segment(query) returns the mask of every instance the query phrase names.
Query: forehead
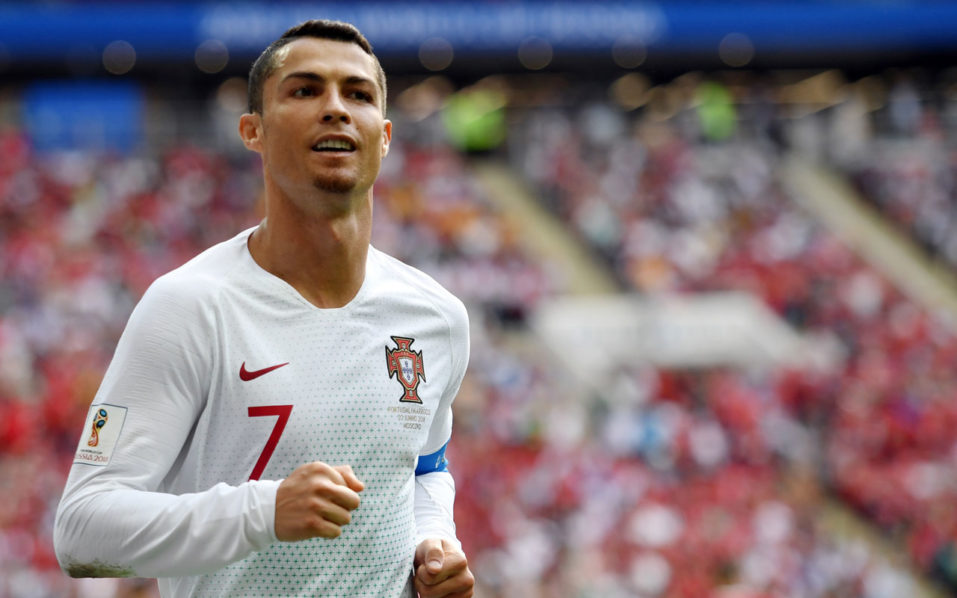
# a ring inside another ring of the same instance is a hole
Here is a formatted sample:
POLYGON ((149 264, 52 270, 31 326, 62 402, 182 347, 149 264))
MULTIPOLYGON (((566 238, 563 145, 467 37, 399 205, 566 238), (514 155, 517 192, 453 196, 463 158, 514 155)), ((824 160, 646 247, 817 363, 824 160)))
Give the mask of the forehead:
POLYGON ((281 81, 286 74, 294 72, 311 72, 321 75, 325 78, 336 78, 359 77, 368 79, 372 82, 376 82, 376 71, 373 58, 362 50, 356 43, 308 37, 304 37, 291 42, 277 51, 274 71, 269 77, 281 81))

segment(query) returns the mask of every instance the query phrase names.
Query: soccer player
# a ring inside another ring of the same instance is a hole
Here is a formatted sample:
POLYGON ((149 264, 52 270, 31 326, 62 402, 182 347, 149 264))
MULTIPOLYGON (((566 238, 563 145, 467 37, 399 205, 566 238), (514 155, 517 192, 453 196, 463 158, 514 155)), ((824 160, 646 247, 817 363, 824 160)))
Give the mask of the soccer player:
POLYGON ((310 20, 291 29, 265 50, 250 70, 249 112, 241 117, 238 130, 246 147, 261 154, 265 188, 265 218, 259 225, 213 247, 153 283, 132 314, 86 420, 55 524, 55 548, 62 567, 72 576, 157 576, 162 596, 264 596, 471 597, 474 580, 456 536, 452 516, 454 485, 443 454, 451 433, 451 404, 465 373, 469 353, 468 322, 464 305, 429 277, 371 247, 372 187, 391 142, 392 124, 385 119, 386 77, 367 40, 351 24, 310 20))

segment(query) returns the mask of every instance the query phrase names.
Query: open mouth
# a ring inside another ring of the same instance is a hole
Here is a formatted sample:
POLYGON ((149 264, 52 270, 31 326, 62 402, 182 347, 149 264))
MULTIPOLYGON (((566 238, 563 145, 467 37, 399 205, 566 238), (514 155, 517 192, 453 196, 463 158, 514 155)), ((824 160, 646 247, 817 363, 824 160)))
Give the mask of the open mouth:
POLYGON ((312 147, 312 150, 318 152, 348 152, 355 151, 355 147, 353 143, 349 141, 340 139, 327 139, 329 140, 320 141, 312 147))

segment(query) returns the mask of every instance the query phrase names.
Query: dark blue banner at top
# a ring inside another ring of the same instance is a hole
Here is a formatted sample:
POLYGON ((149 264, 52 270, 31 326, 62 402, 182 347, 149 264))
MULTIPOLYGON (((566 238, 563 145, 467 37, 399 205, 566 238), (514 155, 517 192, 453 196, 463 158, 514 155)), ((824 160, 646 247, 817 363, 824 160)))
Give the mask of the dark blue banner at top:
POLYGON ((131 45, 139 57, 178 60, 191 59, 199 45, 212 39, 223 43, 233 57, 252 57, 290 26, 308 18, 332 18, 352 22, 365 33, 381 56, 414 54, 425 41, 438 37, 450 43, 458 56, 512 52, 529 38, 545 39, 557 52, 602 50, 624 42, 641 45, 661 54, 710 50, 730 33, 748 37, 756 52, 919 51, 949 51, 957 48, 957 1, 904 2, 820 1, 801 2, 744 0, 740 1, 630 2, 419 2, 207 3, 179 3, 91 2, 0 5, 0 55, 8 60, 61 60, 72 54, 98 52, 119 39, 131 45))
POLYGON ((633 37, 647 44, 661 37, 666 28, 665 16, 656 4, 616 2, 599 4, 594 3, 542 2, 506 3, 327 2, 311 5, 283 6, 279 9, 258 5, 223 5, 207 8, 200 24, 202 35, 220 39, 232 47, 259 51, 293 23, 312 18, 332 18, 353 23, 368 37, 378 52, 393 53, 416 52, 424 40, 441 37, 463 52, 491 52, 513 49, 530 37, 544 38, 556 48, 575 49, 608 47, 621 37, 633 37))

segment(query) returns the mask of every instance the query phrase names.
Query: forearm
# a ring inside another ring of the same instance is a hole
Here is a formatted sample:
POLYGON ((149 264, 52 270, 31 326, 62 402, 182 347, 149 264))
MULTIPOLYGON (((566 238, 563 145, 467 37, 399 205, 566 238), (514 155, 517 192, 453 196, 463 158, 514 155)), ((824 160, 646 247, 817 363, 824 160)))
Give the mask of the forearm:
POLYGON ((69 486, 57 514, 54 532, 54 542, 58 560, 65 571, 73 577, 110 577, 125 576, 158 577, 194 575, 214 571, 266 547, 276 541, 274 524, 277 481, 256 481, 235 487, 221 484, 201 493, 174 495, 130 489, 106 484, 89 484, 71 494, 69 486))
POLYGON ((417 531, 416 544, 427 538, 440 538, 449 540, 457 546, 461 546, 456 536, 453 514, 455 491, 454 480, 448 472, 441 471, 415 476, 415 515, 417 531))

